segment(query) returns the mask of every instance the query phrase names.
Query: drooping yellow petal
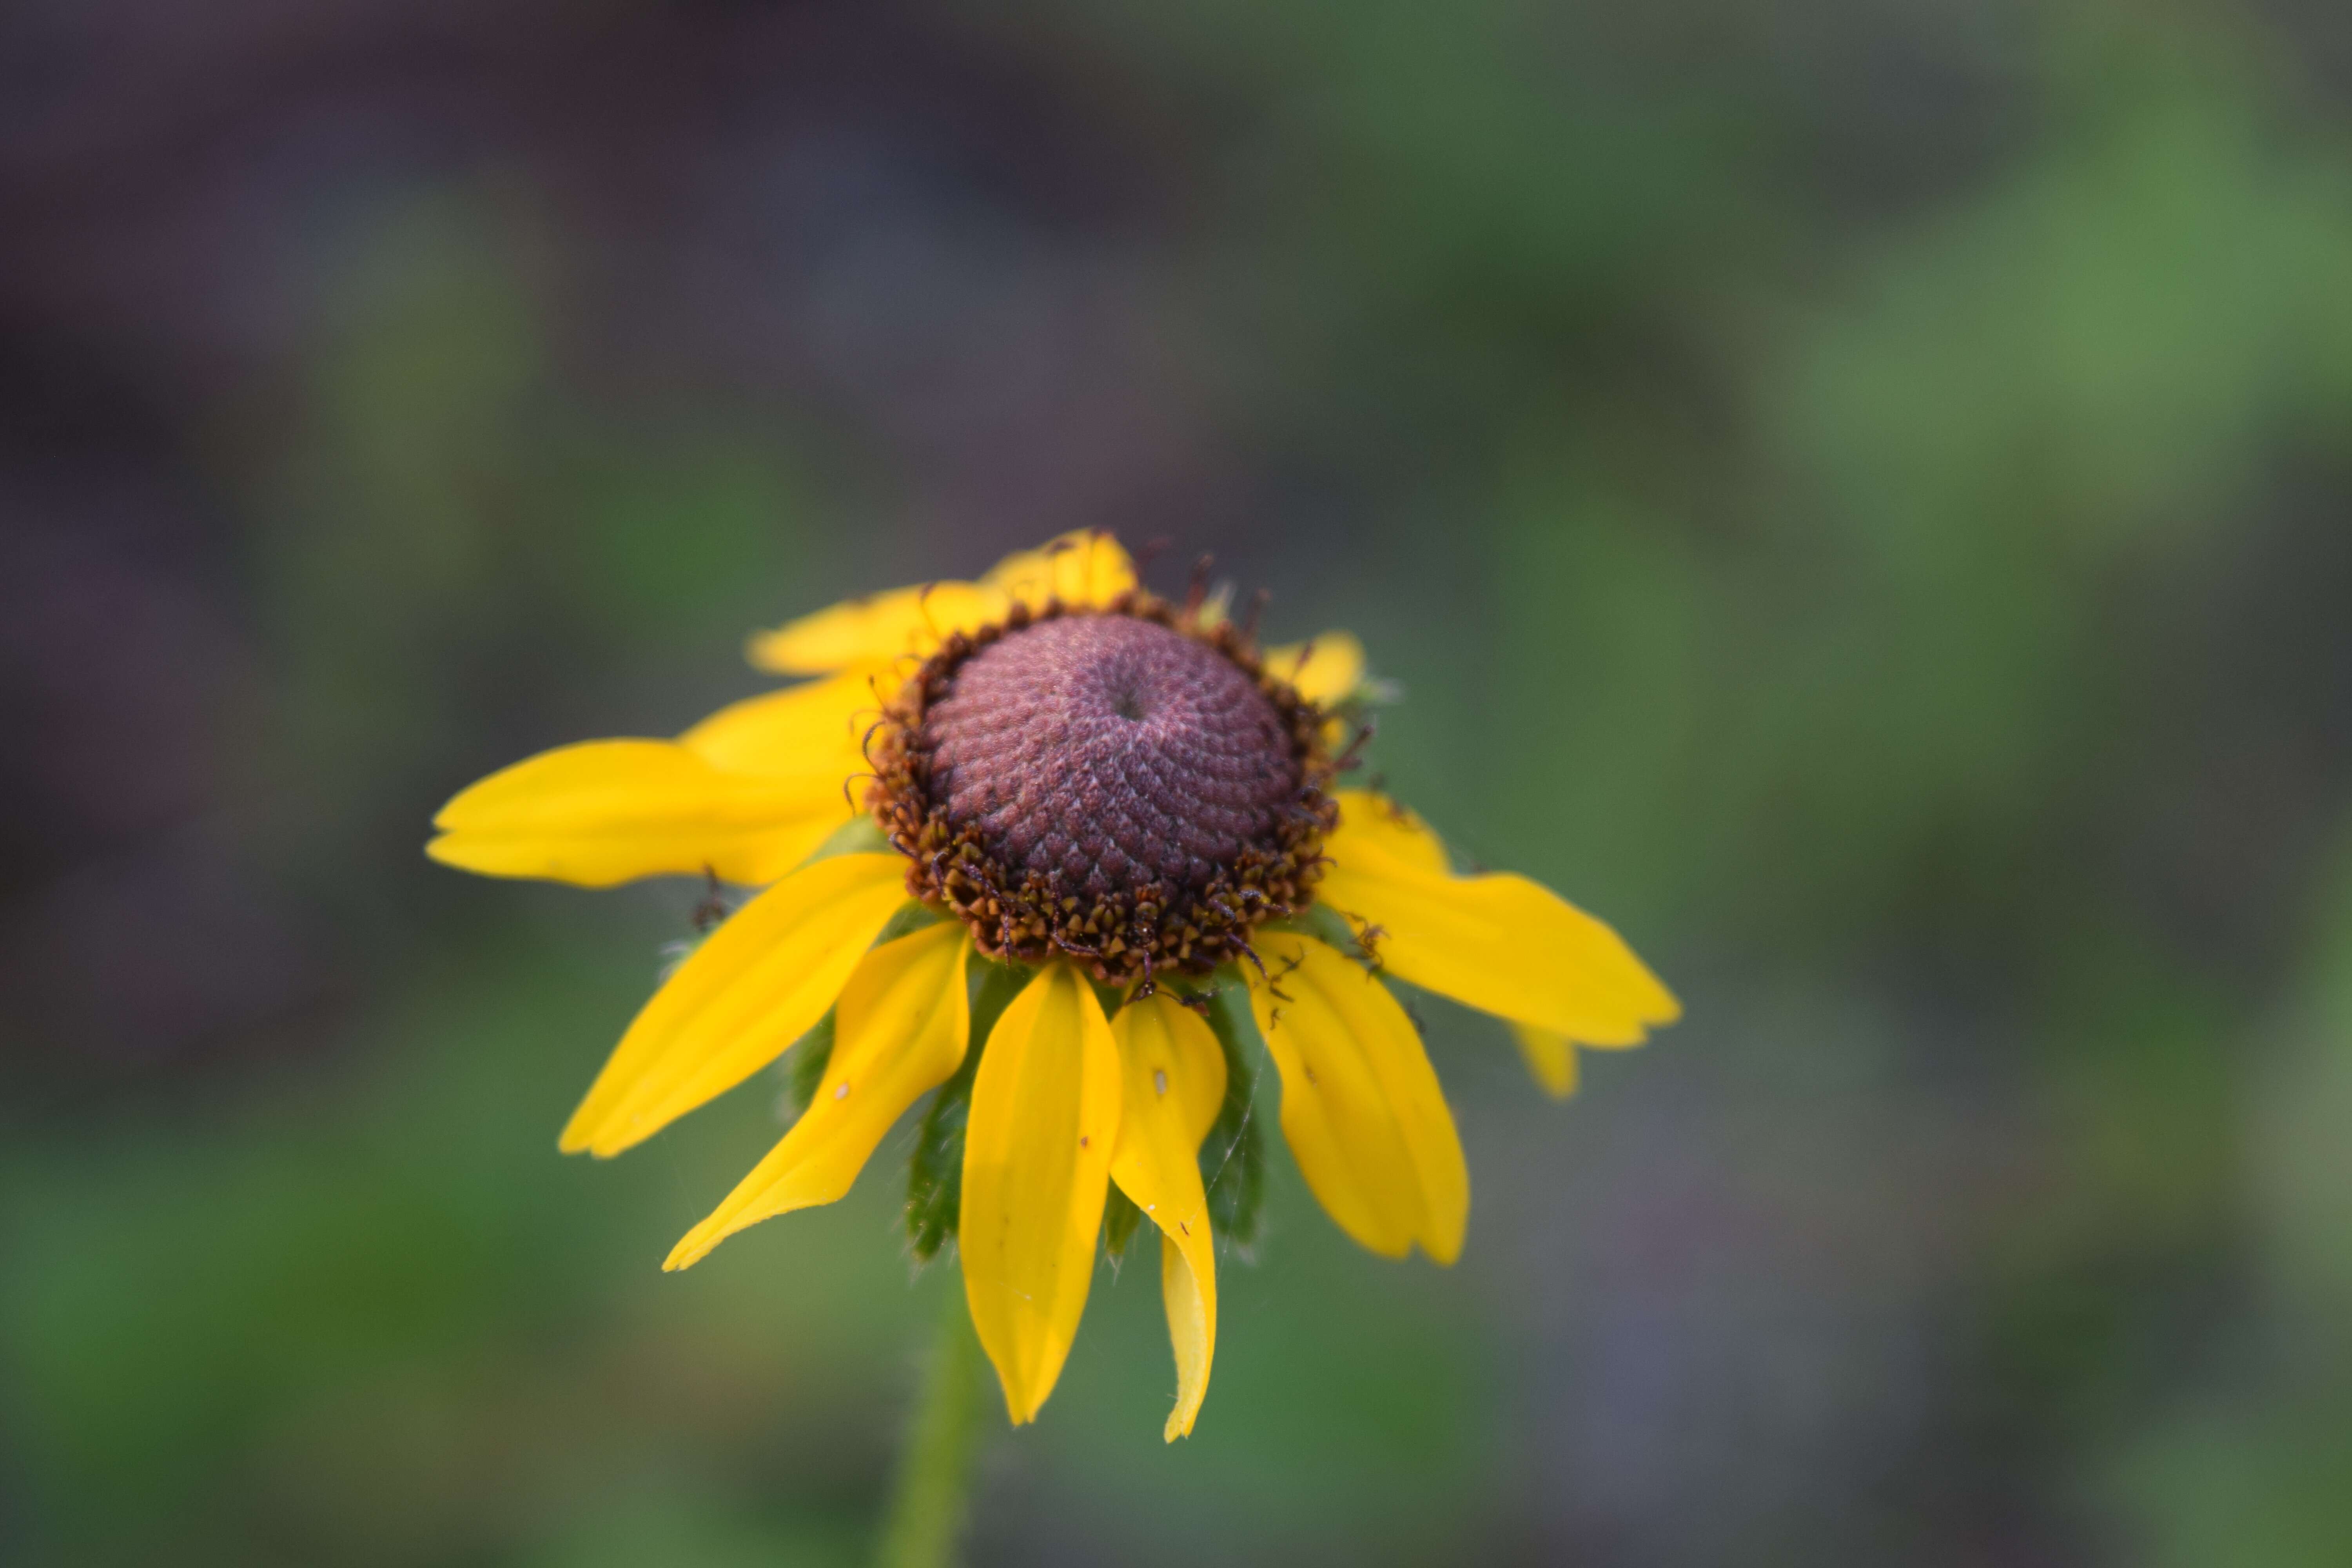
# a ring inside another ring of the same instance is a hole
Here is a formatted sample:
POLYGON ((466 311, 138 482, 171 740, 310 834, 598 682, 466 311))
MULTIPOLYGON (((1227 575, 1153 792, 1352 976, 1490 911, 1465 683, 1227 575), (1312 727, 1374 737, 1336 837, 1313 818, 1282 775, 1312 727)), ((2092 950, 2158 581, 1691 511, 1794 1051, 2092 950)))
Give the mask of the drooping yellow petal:
POLYGON ((1137 579, 1131 557, 1111 534, 1098 530, 1080 530, 1066 533, 1036 550, 1020 552, 1003 559, 982 578, 982 586, 1000 589, 1015 600, 1034 609, 1054 599, 1068 605, 1097 607, 1136 587, 1137 579))
POLYGON ((725 880, 753 884, 773 881, 803 859, 853 812, 845 803, 839 769, 755 775, 727 772, 677 742, 616 739, 551 750, 485 778, 453 798, 434 819, 440 835, 426 846, 429 856, 450 865, 488 875, 542 878, 598 888, 652 875, 712 873, 725 880))
POLYGON ((681 1239, 664 1264, 666 1270, 689 1267, 735 1233, 770 1217, 836 1200, 847 1193, 873 1150, 910 1104, 954 1073, 964 1056, 970 1020, 966 976, 971 935, 960 922, 945 921, 870 950, 859 963, 836 1002, 835 1043, 824 1079, 806 1111, 769 1154, 709 1215, 681 1239))
POLYGON ((1417 1032, 1402 1007, 1376 976, 1315 938, 1268 931, 1255 938, 1269 976, 1250 975, 1252 1010, 1282 1078, 1281 1124, 1307 1182, 1333 1219, 1360 1244, 1384 1256, 1402 1257, 1416 1240, 1437 1263, 1449 1264, 1459 1255, 1468 1210, 1468 1174, 1455 1128, 1417 1032))
POLYGON ((1556 1100, 1572 1097, 1578 1085, 1578 1066, 1575 1043, 1566 1037, 1517 1023, 1509 1025, 1525 1063, 1540 1086, 1556 1100))
POLYGON ((1383 968, 1403 979, 1495 1015, 1599 1047, 1639 1044, 1650 1027, 1679 1017, 1679 1005, 1612 928, 1524 877, 1509 874, 1456 878, 1414 863, 1393 851, 1381 830, 1345 815, 1325 847, 1328 860, 1317 898, 1370 931, 1373 953, 1383 968))
POLYGON ((1167 1442, 1190 1434, 1206 1390, 1214 1347, 1216 1305, 1213 1246, 1197 1153, 1221 1108, 1227 1076, 1223 1052, 1207 1024, 1163 992, 1123 1006, 1110 1026, 1120 1057, 1124 1091, 1119 1136, 1110 1177, 1162 1233, 1162 1290, 1179 1374, 1178 1398, 1163 1431, 1167 1442))
POLYGON ((833 676, 734 703, 709 716, 679 737, 679 743, 719 769, 736 773, 794 774, 834 772, 845 779, 866 767, 864 741, 895 687, 881 666, 859 666, 833 676))
POLYGON ((1149 1215, 1150 1205, 1128 1184, 1126 1173, 1141 1179, 1149 1162, 1168 1152, 1153 1140, 1162 1134, 1184 1145, 1179 1165, 1191 1169, 1197 1180, 1197 1152, 1223 1107, 1227 1074, 1223 1054, 1207 1022, 1164 990, 1122 1007, 1110 1025, 1120 1050, 1126 1106, 1143 1104, 1143 1090, 1150 1089, 1150 1121, 1142 1131, 1124 1121, 1112 1174, 1149 1215))
POLYGON ((1334 835, 1334 842, 1342 845, 1365 841, 1419 868, 1441 874, 1450 873, 1450 859, 1441 839, 1416 813, 1389 796, 1365 790, 1342 790, 1334 795, 1340 812, 1341 833, 1334 835))
MULTIPOLYGON (((1213 1247, 1204 1240, 1192 1254, 1174 1237, 1163 1232, 1160 1238, 1162 1298, 1180 1381, 1176 1402, 1163 1428, 1163 1440, 1171 1443, 1191 1434, 1206 1391, 1214 1351, 1216 1299, 1213 1273, 1213 1247)), ((1197 1227, 1206 1229, 1205 1214, 1197 1227)))
POLYGON ((1047 963, 1005 1010, 992 1032, 975 1078, 967 1122, 959 1240, 968 1304, 982 1344, 998 1371, 1013 1423, 1031 1421, 1056 1382, 1083 1314, 1120 1121, 1122 1089, 1118 1051, 1091 988, 1065 963, 1047 963))
POLYGON ((1354 693, 1362 682, 1366 661, 1365 649, 1352 633, 1334 629, 1304 643, 1267 650, 1263 660, 1267 672, 1291 684, 1305 699, 1324 705, 1337 704, 1354 693))
POLYGON ((905 859, 894 854, 845 854, 814 862, 788 876, 737 910, 672 973, 635 1018, 561 1137, 562 1150, 616 1154, 766 1066, 822 1017, 891 915, 905 903, 905 859))
POLYGON ((962 582, 942 581, 898 589, 837 605, 751 637, 747 646, 747 658, 757 668, 784 674, 825 674, 858 666, 887 665, 928 657, 950 632, 973 629, 1002 618, 1011 601, 1003 588, 962 582))

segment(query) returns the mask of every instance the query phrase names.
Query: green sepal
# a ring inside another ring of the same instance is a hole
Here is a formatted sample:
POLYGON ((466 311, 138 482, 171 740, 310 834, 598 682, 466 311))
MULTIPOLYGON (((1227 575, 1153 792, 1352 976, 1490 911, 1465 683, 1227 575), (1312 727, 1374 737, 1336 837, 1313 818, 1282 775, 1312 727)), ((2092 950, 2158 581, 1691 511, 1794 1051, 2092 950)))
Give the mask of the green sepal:
POLYGON ((1253 1053, 1245 1047, 1259 1042, 1256 1028, 1249 1009, 1246 983, 1230 967, 1219 970, 1213 991, 1206 993, 1207 1018, 1221 1047, 1226 1065, 1226 1087, 1219 1114, 1200 1150, 1199 1158, 1213 1229, 1238 1248, 1248 1248, 1257 1238, 1265 1161, 1262 1138, 1252 1110, 1256 1079, 1253 1053))
POLYGON ((1377 952, 1368 952, 1361 940, 1360 928, 1328 906, 1318 903, 1285 923, 1297 933, 1321 942, 1355 961, 1377 964, 1377 952))
POLYGON ((962 1155, 972 1081, 976 1071, 978 1052, 969 1052, 960 1070, 938 1089, 919 1126, 916 1146, 910 1160, 906 1220, 909 1246, 918 1262, 929 1262, 957 1233, 960 1212, 962 1155))
POLYGON ((804 1113, 822 1084, 835 1044, 836 1012, 829 1008, 821 1019, 793 1044, 786 1066, 787 1090, 796 1111, 804 1113))
POLYGON ((891 847, 888 839, 872 817, 861 815, 843 824, 801 863, 804 866, 844 854, 887 852, 891 847))
POLYGON ((937 1089, 919 1125, 915 1148, 910 1159, 906 1225, 910 1249, 919 1262, 929 1262, 956 1236, 960 1218, 962 1161, 971 1089, 985 1043, 1000 1016, 1034 973, 1027 967, 1002 964, 975 954, 970 964, 971 1035, 964 1058, 957 1072, 937 1089))
POLYGON ((891 916, 875 940, 877 947, 939 923, 946 917, 919 902, 910 900, 891 916))
POLYGON ((1106 1019, 1114 1018, 1125 1004, 1127 997, 1126 990, 1094 978, 1081 970, 1081 975, 1094 994, 1106 1019))
POLYGON ((1124 1256, 1143 1217, 1142 1212, 1114 1182, 1109 1188, 1104 1214, 1103 1231, 1104 1252, 1115 1268, 1123 1263, 1124 1256))

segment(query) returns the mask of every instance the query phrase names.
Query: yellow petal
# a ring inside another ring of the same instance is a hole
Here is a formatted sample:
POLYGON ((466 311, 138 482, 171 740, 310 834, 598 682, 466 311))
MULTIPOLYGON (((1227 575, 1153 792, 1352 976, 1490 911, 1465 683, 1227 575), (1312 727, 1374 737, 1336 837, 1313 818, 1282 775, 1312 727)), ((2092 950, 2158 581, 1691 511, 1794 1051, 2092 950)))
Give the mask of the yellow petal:
POLYGON ((1170 1442, 1191 1432, 1206 1389, 1213 1353, 1216 1313, 1213 1245, 1198 1159, 1199 1149, 1221 1108, 1227 1074, 1222 1050, 1206 1023, 1164 993, 1123 1006, 1110 1025, 1123 1072, 1123 1109, 1111 1179, 1162 1231, 1162 1292, 1178 1367, 1179 1392, 1163 1436, 1170 1442))
POLYGON ((1062 536, 1038 550, 1015 552, 999 563, 979 583, 944 581, 906 587, 832 606, 751 637, 746 657, 757 668, 789 674, 826 674, 862 665, 890 666, 895 678, 903 679, 911 661, 929 656, 949 634, 1001 621, 1015 601, 1037 607, 1055 598, 1073 605, 1099 606, 1136 585, 1132 562, 1113 537, 1098 531, 1078 531, 1062 536))
POLYGON ((1557 1099, 1567 1099, 1574 1093, 1579 1080, 1575 1042, 1559 1035, 1515 1023, 1510 1026, 1522 1056, 1531 1074, 1549 1094, 1557 1099))
POLYGON ((1068 605, 1098 606, 1136 587, 1137 580, 1131 558, 1115 538, 1103 531, 1081 530, 1061 535, 1037 550, 1020 552, 1003 559, 982 578, 982 585, 1003 590, 1013 598, 1034 608, 1055 599, 1068 605))
POLYGON ((926 657, 952 631, 971 630, 1002 618, 1011 601, 1001 587, 949 581, 915 585, 840 604, 751 637, 746 657, 756 668, 788 674, 825 674, 862 665, 883 665, 926 657))
POLYGON ((1441 874, 1451 873, 1450 860, 1441 839, 1415 812, 1389 797, 1370 791, 1345 790, 1334 795, 1340 812, 1340 829, 1332 841, 1342 848, 1352 843, 1368 843, 1419 868, 1441 874))
POLYGON ((1309 642, 1268 650, 1264 660, 1267 672, 1291 684, 1305 699, 1327 706, 1338 703, 1354 693, 1361 683, 1367 659, 1360 641, 1348 631, 1325 632, 1309 642))
POLYGON ((796 1209, 834 1202, 845 1194, 879 1142, 912 1102, 956 1072, 965 1052, 970 1022, 966 967, 971 942, 962 924, 948 921, 877 947, 866 953, 843 990, 836 1005, 835 1042, 825 1074, 808 1109, 771 1152, 711 1214, 681 1240, 663 1265, 667 1270, 696 1263, 727 1237, 756 1223, 796 1209))
POLYGON ((1626 1046, 1643 1041, 1649 1026, 1674 1021, 1680 1006, 1612 928, 1527 879, 1510 874, 1454 878, 1412 863, 1384 845, 1381 831, 1344 816, 1325 847, 1329 859, 1316 897, 1371 932, 1373 954, 1389 973, 1481 1010, 1595 1046, 1626 1046))
POLYGON ((681 745, 723 771, 750 773, 800 774, 832 772, 843 779, 866 768, 864 743, 868 730, 880 719, 882 705, 896 690, 881 666, 860 666, 834 676, 738 702, 715 712, 678 738, 681 745))
POLYGON ((759 776, 728 773, 677 742, 651 740, 590 742, 547 752, 483 779, 454 797, 434 819, 442 835, 427 845, 427 854, 447 864, 488 875, 544 878, 599 888, 650 875, 714 873, 724 880, 755 884, 772 881, 802 860, 850 815, 838 770, 759 776))
MULTIPOLYGON (((1179 1375, 1177 1401, 1163 1428, 1163 1439, 1168 1442, 1191 1435, 1206 1390, 1214 1350, 1216 1298, 1213 1276, 1213 1248, 1205 1240, 1190 1255, 1174 1237, 1161 1233, 1161 1273, 1163 1302, 1179 1375)), ((1206 1229, 1204 1215, 1198 1226, 1206 1229)))
POLYGON ((1013 1423, 1033 1420, 1058 1377, 1084 1311, 1119 1125, 1122 1094, 1118 1052, 1091 988, 1066 963, 1050 963, 1004 1010, 991 1035, 974 1080, 966 1131, 959 1238, 968 1304, 981 1342, 999 1374, 1013 1423))
POLYGON ((808 864, 756 897, 726 921, 665 983, 638 1015, 561 1137, 560 1148, 610 1156, 642 1140, 764 1067, 822 1017, 891 915, 905 903, 905 859, 893 854, 845 854, 808 864))
POLYGON ((1468 1210, 1468 1173, 1454 1123, 1415 1027, 1386 987, 1365 969, 1318 940, 1286 932, 1263 931, 1255 942, 1271 978, 1250 974, 1252 1010, 1282 1078, 1281 1124, 1307 1184, 1334 1220, 1363 1247, 1386 1256, 1402 1257, 1416 1240, 1435 1261, 1449 1265, 1459 1254, 1468 1210))

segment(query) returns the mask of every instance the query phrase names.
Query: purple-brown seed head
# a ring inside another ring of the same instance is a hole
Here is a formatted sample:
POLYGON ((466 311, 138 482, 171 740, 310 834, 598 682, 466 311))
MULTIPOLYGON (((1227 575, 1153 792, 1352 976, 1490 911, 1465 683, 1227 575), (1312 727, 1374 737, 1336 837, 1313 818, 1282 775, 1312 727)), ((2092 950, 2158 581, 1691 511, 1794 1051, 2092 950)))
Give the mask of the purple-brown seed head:
POLYGON ((1306 906, 1321 839, 1331 821, 1320 712, 1283 684, 1265 679, 1238 632, 1190 626, 1163 604, 1137 596, 1100 613, 1049 611, 950 641, 906 686, 877 748, 874 808, 895 844, 911 858, 910 890, 965 919, 985 952, 1035 963, 1055 951, 1079 957, 1108 982, 1148 977, 1159 966, 1202 972, 1244 951, 1254 925, 1306 906))
POLYGON ((1015 873, 1040 873, 1058 891, 1089 899, 1159 882, 1197 890, 1249 846, 1268 840, 1282 809, 1297 792, 1300 766, 1281 716, 1255 680, 1215 649, 1153 622, 1115 615, 1046 620, 995 642, 963 662, 945 700, 927 710, 922 739, 931 761, 931 792, 952 823, 975 826, 991 857, 1015 873))

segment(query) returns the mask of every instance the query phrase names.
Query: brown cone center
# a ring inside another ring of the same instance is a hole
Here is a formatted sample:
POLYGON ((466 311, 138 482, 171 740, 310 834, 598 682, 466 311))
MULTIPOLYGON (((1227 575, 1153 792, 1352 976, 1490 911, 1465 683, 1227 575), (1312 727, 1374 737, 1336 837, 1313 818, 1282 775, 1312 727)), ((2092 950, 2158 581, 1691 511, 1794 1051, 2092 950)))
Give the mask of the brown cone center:
POLYGON ((1277 847, 1282 812, 1298 797, 1301 773, 1288 725, 1255 679, 1215 648, 1160 623, 1121 615, 1080 615, 1047 619, 1009 633, 976 651, 956 669, 950 689, 929 705, 916 746, 929 755, 931 794, 955 829, 974 831, 999 866, 1045 879, 1057 894, 1084 898, 1203 888, 1247 849, 1277 847))

